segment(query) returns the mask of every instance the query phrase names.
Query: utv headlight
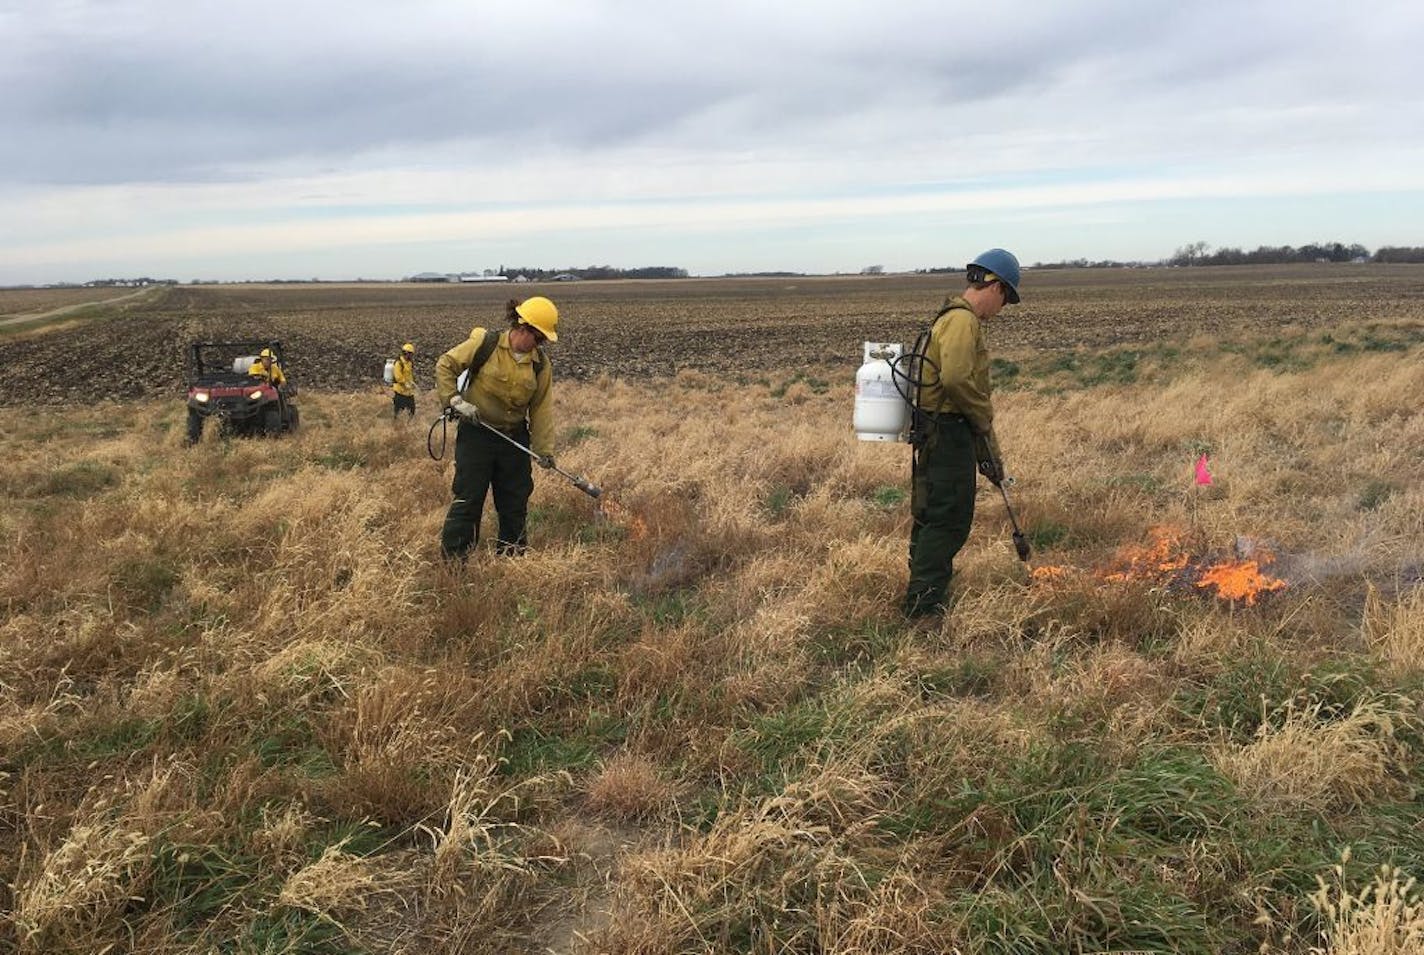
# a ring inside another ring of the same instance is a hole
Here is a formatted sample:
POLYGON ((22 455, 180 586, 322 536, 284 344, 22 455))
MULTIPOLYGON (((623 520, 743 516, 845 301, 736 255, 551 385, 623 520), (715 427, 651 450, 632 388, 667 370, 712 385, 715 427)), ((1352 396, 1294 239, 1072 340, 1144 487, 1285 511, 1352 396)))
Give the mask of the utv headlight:
POLYGON ((209 393, 200 391, 195 393, 193 397, 196 402, 205 403, 209 401, 209 393))
POLYGON ((263 397, 263 393, 261 389, 252 390, 248 395, 249 400, 258 400, 263 397))

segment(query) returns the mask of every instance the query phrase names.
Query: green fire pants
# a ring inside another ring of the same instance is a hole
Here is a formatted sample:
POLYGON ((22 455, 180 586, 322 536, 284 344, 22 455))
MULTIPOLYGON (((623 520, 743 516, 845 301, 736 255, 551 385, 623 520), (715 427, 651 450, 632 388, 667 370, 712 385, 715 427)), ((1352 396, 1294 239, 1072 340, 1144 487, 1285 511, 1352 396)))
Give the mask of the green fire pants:
MULTIPOLYGON (((483 426, 462 421, 458 427, 454 451, 455 471, 452 487, 454 498, 447 513, 441 535, 442 555, 451 558, 461 558, 478 543, 481 517, 487 493, 492 489, 499 525, 496 553, 511 556, 523 553, 528 542, 525 529, 529 499, 533 490, 532 462, 529 455, 483 426)), ((510 438, 528 447, 530 437, 526 426, 508 432, 510 438)))
POLYGON ((911 503, 912 525, 909 554, 909 581, 903 610, 909 617, 942 612, 953 571, 953 559, 968 539, 974 513, 976 482, 976 460, 972 434, 967 421, 960 415, 929 415, 926 441, 919 450, 913 479, 911 503))

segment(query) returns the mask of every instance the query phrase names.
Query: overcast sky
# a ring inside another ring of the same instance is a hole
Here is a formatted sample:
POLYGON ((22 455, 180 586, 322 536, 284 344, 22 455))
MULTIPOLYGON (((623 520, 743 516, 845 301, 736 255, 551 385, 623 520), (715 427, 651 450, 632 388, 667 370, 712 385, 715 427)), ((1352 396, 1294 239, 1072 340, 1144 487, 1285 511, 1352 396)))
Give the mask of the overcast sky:
POLYGON ((0 0, 0 284, 139 275, 180 278, 374 278, 508 266, 677 265, 697 274, 766 270, 853 271, 876 263, 892 270, 958 265, 990 245, 1013 249, 1025 263, 1073 258, 1159 259, 1192 240, 1228 247, 1331 241, 1424 246, 1424 5, 1415 0, 1000 3, 913 0, 679 3, 662 0, 408 0, 399 4, 364 0, 0 0))

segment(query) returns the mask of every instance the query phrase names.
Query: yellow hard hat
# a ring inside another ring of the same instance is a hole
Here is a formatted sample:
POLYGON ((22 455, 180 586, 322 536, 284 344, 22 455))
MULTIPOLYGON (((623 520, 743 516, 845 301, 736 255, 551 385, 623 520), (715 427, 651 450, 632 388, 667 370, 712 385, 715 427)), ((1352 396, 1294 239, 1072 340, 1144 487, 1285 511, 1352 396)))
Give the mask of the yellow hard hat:
POLYGON ((557 341, 558 310, 552 301, 545 297, 535 296, 525 300, 514 309, 522 322, 535 328, 550 342, 557 341))
POLYGON ((270 348, 265 348, 260 351, 259 358, 274 358, 274 354, 270 348))
POLYGON ((413 343, 407 342, 402 347, 400 351, 413 354, 415 351, 415 347, 413 343))

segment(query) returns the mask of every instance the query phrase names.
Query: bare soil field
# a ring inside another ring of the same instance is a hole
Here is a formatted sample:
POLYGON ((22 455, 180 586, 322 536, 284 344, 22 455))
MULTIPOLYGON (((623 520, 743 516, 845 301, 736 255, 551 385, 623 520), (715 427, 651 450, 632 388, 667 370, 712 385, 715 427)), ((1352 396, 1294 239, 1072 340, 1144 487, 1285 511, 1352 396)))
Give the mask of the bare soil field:
POLYGON ((132 291, 132 289, 92 288, 70 288, 52 289, 36 288, 32 289, 0 289, 0 318, 11 318, 45 312, 53 309, 102 301, 120 296, 132 291))
MULTIPOLYGON (((179 397, 184 382, 184 344, 198 338, 278 338, 286 345, 291 373, 305 387, 348 391, 378 382, 383 361, 407 339, 418 344, 417 374, 429 381, 435 359, 477 325, 500 325, 507 297, 546 294, 559 303, 565 325, 552 359, 561 377, 579 380, 605 375, 626 379, 668 376, 685 369, 755 378, 768 371, 855 365, 862 340, 911 340, 947 294, 961 288, 960 274, 935 275, 600 282, 507 286, 376 284, 199 286, 173 288, 150 303, 0 345, 0 404, 51 403, 98 398, 179 397)), ((996 356, 1012 357, 1187 341, 1194 336, 1230 337, 1424 319, 1424 266, 1322 265, 1301 266, 1027 272, 1023 303, 994 324, 989 333, 996 356)))

